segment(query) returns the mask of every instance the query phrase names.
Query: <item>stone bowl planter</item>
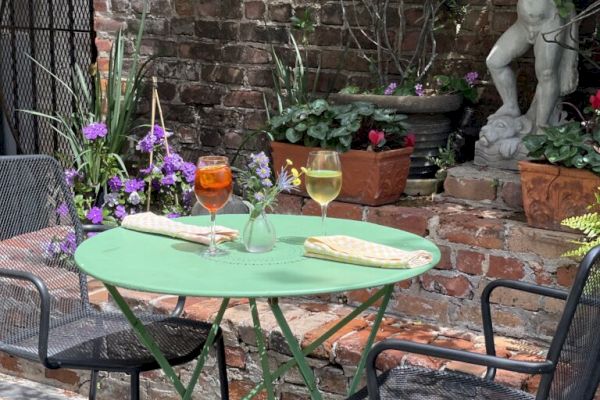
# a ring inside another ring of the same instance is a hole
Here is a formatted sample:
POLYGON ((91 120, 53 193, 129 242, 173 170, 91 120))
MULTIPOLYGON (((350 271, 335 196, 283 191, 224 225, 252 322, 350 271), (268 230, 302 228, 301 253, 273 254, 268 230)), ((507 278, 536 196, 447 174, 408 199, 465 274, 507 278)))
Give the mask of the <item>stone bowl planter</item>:
POLYGON ((458 95, 414 96, 394 96, 359 94, 348 94, 336 93, 329 96, 334 103, 345 104, 356 102, 369 102, 383 108, 390 108, 407 115, 405 122, 409 131, 416 134, 416 144, 411 160, 409 179, 433 179, 437 170, 436 166, 430 161, 430 157, 435 157, 439 155, 438 149, 446 145, 449 135, 453 129, 452 121, 446 114, 460 109, 463 102, 462 96, 458 95))
POLYGON ((573 231, 559 224, 563 219, 588 212, 587 206, 595 202, 594 194, 600 186, 600 176, 586 170, 562 167, 540 162, 526 161, 520 161, 519 166, 521 177, 523 204, 528 224, 534 227, 553 230, 573 231))
MULTIPOLYGON (((400 199, 405 187, 410 164, 410 157, 414 148, 406 148, 377 152, 353 150, 340 154, 342 169, 342 190, 337 200, 354 203, 375 206, 392 203, 400 199)), ((306 165, 309 152, 321 149, 280 142, 271 142, 271 150, 274 168, 277 174, 286 163, 286 159, 290 159, 298 168, 306 165)), ((303 183, 299 191, 301 195, 308 196, 303 183)))

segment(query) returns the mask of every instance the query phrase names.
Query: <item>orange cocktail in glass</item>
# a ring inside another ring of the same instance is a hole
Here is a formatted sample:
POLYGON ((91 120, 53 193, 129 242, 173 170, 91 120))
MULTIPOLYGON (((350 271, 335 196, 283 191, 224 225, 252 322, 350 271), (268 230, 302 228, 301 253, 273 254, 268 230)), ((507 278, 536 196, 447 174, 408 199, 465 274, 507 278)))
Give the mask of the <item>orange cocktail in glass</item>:
POLYGON ((195 181, 194 190, 199 203, 210 212, 211 220, 211 240, 209 248, 204 254, 210 256, 224 254, 225 251, 216 247, 215 236, 216 213, 220 209, 227 203, 231 195, 233 185, 232 174, 227 157, 217 156, 206 156, 199 159, 195 177, 195 181))

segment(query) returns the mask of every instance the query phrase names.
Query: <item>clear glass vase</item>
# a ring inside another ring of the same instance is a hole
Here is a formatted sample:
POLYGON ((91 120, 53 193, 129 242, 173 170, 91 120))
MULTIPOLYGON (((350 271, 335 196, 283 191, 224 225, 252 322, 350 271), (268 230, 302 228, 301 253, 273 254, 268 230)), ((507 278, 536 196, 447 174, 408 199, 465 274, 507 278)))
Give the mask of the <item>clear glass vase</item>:
POLYGON ((266 213, 263 212, 254 217, 251 213, 250 218, 246 224, 243 233, 243 242, 247 251, 253 253, 264 253, 272 250, 276 241, 276 235, 274 227, 268 218, 266 213))

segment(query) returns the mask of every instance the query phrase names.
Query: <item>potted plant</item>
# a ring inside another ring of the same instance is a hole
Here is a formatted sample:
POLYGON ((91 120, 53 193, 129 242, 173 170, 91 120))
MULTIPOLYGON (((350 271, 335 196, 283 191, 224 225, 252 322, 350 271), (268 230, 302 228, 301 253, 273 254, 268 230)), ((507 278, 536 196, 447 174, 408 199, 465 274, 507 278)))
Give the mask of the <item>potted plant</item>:
MULTIPOLYGON (((355 103, 344 105, 334 105, 322 98, 307 103, 289 107, 269 120, 269 130, 275 139, 271 144, 274 169, 279 172, 289 158, 295 165, 306 165, 309 152, 323 148, 334 149, 341 152, 343 183, 339 200, 376 206, 397 201, 404 190, 414 143, 414 135, 406 135, 406 130, 402 122, 406 117, 388 109, 381 109, 370 103, 355 103)), ((306 195, 305 187, 301 186, 301 193, 306 195)))
POLYGON ((527 135, 523 140, 530 156, 536 160, 519 162, 521 178, 524 208, 528 223, 532 226, 545 229, 564 230, 561 221, 569 217, 582 214, 590 203, 595 200, 594 193, 600 185, 600 127, 600 90, 590 98, 590 106, 584 111, 591 116, 586 120, 581 114, 582 122, 570 122, 561 126, 546 128, 543 135, 527 135))

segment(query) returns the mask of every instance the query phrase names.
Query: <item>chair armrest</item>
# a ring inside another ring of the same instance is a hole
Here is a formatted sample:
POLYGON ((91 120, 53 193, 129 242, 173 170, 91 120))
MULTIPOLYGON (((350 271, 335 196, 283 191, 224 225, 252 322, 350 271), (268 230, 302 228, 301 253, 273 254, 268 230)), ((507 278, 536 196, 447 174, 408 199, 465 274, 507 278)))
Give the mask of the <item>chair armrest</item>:
POLYGON ((42 363, 49 368, 47 361, 47 355, 49 328, 50 312, 50 296, 47 287, 43 281, 38 277, 29 272, 25 271, 4 269, 0 269, 0 277, 8 279, 27 281, 33 284, 36 288, 40 296, 40 316, 39 329, 38 350, 38 354, 42 363))
POLYGON ((86 225, 82 225, 83 234, 84 233, 98 233, 106 231, 111 229, 116 228, 116 226, 104 225, 98 225, 84 224, 86 225))
MULTIPOLYGON (((537 285, 529 283, 509 280, 495 280, 488 284, 481 294, 481 305, 483 329, 485 338, 486 352, 488 355, 495 356, 494 334, 491 314, 490 297, 493 291, 497 288, 501 287, 538 295, 562 300, 566 300, 568 296, 568 292, 561 290, 537 285)), ((486 374, 486 379, 493 379, 495 375, 495 367, 490 367, 486 374)))
POLYGON ((183 311, 185 306, 186 298, 185 296, 179 296, 176 305, 174 309, 171 313, 171 317, 180 317, 183 311))
POLYGON ((379 392, 375 367, 375 363, 377 358, 380 353, 386 350, 397 350, 439 358, 457 361, 494 368, 498 368, 516 372, 531 374, 543 374, 552 372, 556 366, 549 360, 541 362, 519 361, 504 358, 485 354, 474 353, 462 350, 458 350, 431 345, 395 339, 388 339, 376 344, 369 353, 367 359, 367 382, 369 397, 370 400, 379 400, 379 392))

